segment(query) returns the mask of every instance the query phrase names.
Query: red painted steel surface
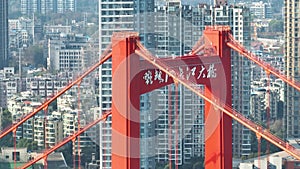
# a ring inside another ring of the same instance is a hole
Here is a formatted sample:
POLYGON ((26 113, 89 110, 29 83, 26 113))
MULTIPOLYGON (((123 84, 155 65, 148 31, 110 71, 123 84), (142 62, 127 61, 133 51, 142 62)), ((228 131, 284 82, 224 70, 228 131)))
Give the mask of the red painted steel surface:
MULTIPOLYGON (((224 73, 224 68, 219 57, 217 56, 205 57, 197 55, 193 55, 191 56, 185 56, 174 58, 164 58, 160 60, 165 62, 168 66, 178 70, 181 69, 182 71, 182 76, 184 76, 190 80, 198 84, 210 85, 212 78, 202 77, 200 79, 199 75, 203 67, 203 74, 207 74, 207 70, 208 70, 210 65, 213 64, 217 74, 223 77, 219 77, 223 79, 224 73)), ((162 72, 161 75, 163 81, 157 80, 153 80, 153 84, 146 84, 145 81, 139 82, 140 90, 141 94, 143 94, 170 84, 174 83, 173 79, 164 72, 162 72)), ((160 70, 147 61, 143 60, 140 63, 141 70, 135 74, 133 81, 141 81, 144 75, 149 71, 151 72, 152 76, 155 76, 155 72, 160 70)))
POLYGON ((131 83, 131 80, 136 72, 139 71, 139 56, 134 54, 136 47, 136 42, 139 38, 137 33, 128 33, 120 32, 118 33, 114 33, 112 37, 112 56, 113 54, 112 63, 112 169, 135 169, 140 167, 140 144, 139 140, 140 136, 140 117, 139 113, 140 95, 138 83, 131 83))
MULTIPOLYGON (((232 119, 227 115, 222 113, 220 109, 215 108, 209 101, 205 101, 205 163, 205 169, 225 169, 232 168, 232 119)), ((223 26, 221 30, 215 29, 208 29, 203 32, 204 36, 210 40, 212 44, 216 49, 219 56, 224 69, 224 77, 219 77, 213 80, 211 86, 206 86, 205 90, 205 94, 209 99, 214 100, 220 103, 225 103, 225 105, 231 105, 231 52, 230 48, 226 44, 230 28, 225 29, 223 26)))
MULTIPOLYGON (((134 52, 137 47, 135 45, 138 40, 137 35, 133 34, 115 33, 112 39, 112 53, 113 57, 112 62, 112 71, 113 77, 112 82, 113 86, 112 93, 113 101, 112 110, 113 114, 112 121, 112 168, 115 169, 122 167, 127 169, 139 167, 139 147, 134 145, 139 145, 139 98, 140 94, 159 88, 174 82, 172 78, 168 78, 165 73, 161 75, 161 80, 153 78, 147 80, 143 77, 147 72, 150 77, 155 75, 158 70, 153 68, 150 64, 144 61, 140 62, 139 57, 134 52)), ((211 44, 217 52, 218 56, 197 56, 197 55, 174 58, 160 59, 171 67, 180 71, 180 76, 196 84, 202 84, 206 86, 207 96, 212 100, 218 98, 220 102, 231 105, 231 84, 231 79, 230 48, 226 47, 227 36, 230 29, 218 30, 213 29, 204 31, 204 36, 211 41, 211 44), (208 77, 208 71, 212 66, 217 77, 208 77), (198 72, 198 77, 194 75, 198 72)), ((205 157, 205 167, 209 169, 224 168, 232 168, 232 150, 231 141, 232 137, 231 126, 231 117, 222 114, 219 109, 216 109, 207 102, 205 112, 206 134, 205 144, 206 150, 205 157)))

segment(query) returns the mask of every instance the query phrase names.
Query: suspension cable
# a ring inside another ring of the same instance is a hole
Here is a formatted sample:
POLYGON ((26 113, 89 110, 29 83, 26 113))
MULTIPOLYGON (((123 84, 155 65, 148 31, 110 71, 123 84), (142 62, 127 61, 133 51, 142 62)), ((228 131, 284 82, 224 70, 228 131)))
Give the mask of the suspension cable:
POLYGON ((53 147, 43 152, 44 153, 40 155, 27 163, 21 167, 19 168, 24 169, 25 169, 30 166, 47 156, 51 154, 53 152, 67 143, 80 135, 98 123, 102 121, 105 121, 112 113, 111 111, 107 111, 106 113, 96 120, 92 122, 87 125, 81 130, 80 130, 75 133, 74 133, 66 138, 64 140, 57 144, 53 147))
POLYGON ((0 139, 2 138, 9 133, 13 131, 14 128, 16 128, 32 117, 36 114, 42 110, 52 102, 57 99, 57 98, 63 94, 73 86, 75 85, 85 77, 92 72, 102 64, 110 58, 111 58, 112 54, 111 52, 110 52, 102 57, 101 57, 100 61, 91 67, 86 71, 78 78, 71 83, 69 84, 61 90, 55 95, 51 98, 45 102, 40 106, 32 112, 28 114, 23 118, 18 121, 18 122, 13 124, 2 131, 1 131, 0 135, 0 139))
POLYGON ((227 45, 228 46, 246 57, 251 60, 257 64, 266 71, 267 71, 279 78, 299 91, 300 91, 300 83, 293 78, 294 77, 289 77, 281 73, 273 67, 270 65, 266 63, 257 56, 249 51, 240 44, 235 40, 233 39, 232 35, 229 34, 229 37, 230 41, 226 43, 227 45))

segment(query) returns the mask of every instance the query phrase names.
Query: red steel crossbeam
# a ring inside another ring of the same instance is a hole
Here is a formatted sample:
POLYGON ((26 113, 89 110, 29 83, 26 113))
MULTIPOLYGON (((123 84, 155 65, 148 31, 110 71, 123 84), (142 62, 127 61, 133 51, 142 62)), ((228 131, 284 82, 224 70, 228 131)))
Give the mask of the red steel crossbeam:
POLYGON ((19 121, 6 129, 3 131, 1 131, 0 138, 0 139, 4 137, 6 135, 11 132, 23 123, 32 117, 40 111, 47 107, 48 107, 48 105, 59 97, 72 87, 78 83, 82 81, 81 80, 92 72, 102 64, 110 58, 111 58, 112 54, 111 52, 101 57, 100 61, 95 64, 86 71, 79 77, 71 83, 58 92, 58 93, 51 98, 45 102, 40 106, 32 112, 27 115, 19 121))
MULTIPOLYGON (((173 78, 173 80, 178 82, 182 84, 186 87, 211 104, 216 108, 220 110, 235 120, 240 123, 254 132, 259 136, 260 136, 281 149, 288 153, 292 156, 299 160, 300 160, 300 155, 298 151, 293 146, 274 135, 269 132, 269 131, 265 129, 260 125, 255 123, 248 119, 240 113, 234 110, 233 110, 231 106, 222 104, 221 102, 215 101, 212 100, 205 95, 204 91, 196 87, 195 88, 196 84, 191 82, 190 81, 183 78, 180 78, 180 73, 174 69, 173 69, 168 66, 158 58, 154 56, 152 56, 150 52, 146 51, 145 48, 141 48, 138 50, 136 50, 136 53, 154 65, 159 69, 163 71, 171 77, 173 78)), ((142 46, 140 43, 138 46, 142 46)))
POLYGON ((64 145, 70 141, 74 140, 75 139, 84 132, 92 127, 101 121, 105 121, 110 114, 111 116, 111 111, 107 111, 106 113, 96 120, 87 125, 83 128, 72 135, 68 137, 61 142, 56 145, 50 149, 49 149, 44 152, 39 156, 35 158, 31 161, 27 163, 21 167, 19 168, 24 169, 25 169, 30 166, 42 159, 46 158, 53 152, 64 145))
POLYGON ((227 46, 228 46, 246 57, 251 60, 257 64, 266 71, 271 73, 293 87, 299 91, 300 91, 300 83, 293 78, 287 76, 281 73, 276 69, 266 62, 265 62, 262 60, 257 56, 249 51, 239 43, 230 35, 230 40, 231 41, 227 42, 227 46))

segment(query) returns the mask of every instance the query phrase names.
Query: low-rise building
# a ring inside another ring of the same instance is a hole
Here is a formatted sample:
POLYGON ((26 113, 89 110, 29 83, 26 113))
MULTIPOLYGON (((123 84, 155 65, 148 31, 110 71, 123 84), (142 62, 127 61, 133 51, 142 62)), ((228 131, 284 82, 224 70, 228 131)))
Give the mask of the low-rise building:
POLYGON ((87 37, 80 34, 69 34, 59 33, 61 34, 56 34, 47 37, 47 68, 48 70, 57 71, 80 71, 85 68, 86 64, 88 61, 88 59, 86 55, 85 56, 88 39, 87 37))
POLYGON ((270 3, 266 3, 262 1, 258 1, 260 2, 252 2, 250 5, 250 11, 253 17, 256 18, 272 18, 272 12, 271 5, 270 3))
POLYGON ((27 151, 27 148, 17 148, 16 151, 15 150, 14 147, 1 147, 0 157, 0 161, 10 162, 14 162, 14 152, 17 152, 16 153, 16 161, 19 162, 27 162, 29 158, 27 151))
POLYGON ((267 107, 270 106, 270 119, 268 120, 277 120, 282 118, 282 112, 280 112, 280 106, 283 106, 282 101, 283 103, 284 91, 284 87, 282 83, 279 82, 281 81, 271 80, 270 85, 271 86, 268 86, 267 81, 267 79, 262 79, 259 81, 253 81, 251 87, 252 89, 250 103, 250 116, 259 122, 266 122, 267 120, 267 107), (269 90, 269 94, 271 95, 268 95, 268 89, 269 90))
POLYGON ((46 118, 45 118, 42 116, 34 118, 34 141, 36 141, 39 148, 47 147, 50 148, 54 146, 58 143, 63 139, 63 124, 62 119, 59 119, 55 117, 49 116, 46 118))
POLYGON ((255 168, 266 169, 274 168, 279 169, 300 169, 300 162, 294 158, 289 155, 289 154, 283 151, 281 151, 276 153, 270 154, 267 158, 267 156, 261 156, 259 161, 257 158, 246 160, 240 163, 239 164, 237 167, 239 169, 251 169, 255 168), (268 160, 269 158, 269 162, 268 160))

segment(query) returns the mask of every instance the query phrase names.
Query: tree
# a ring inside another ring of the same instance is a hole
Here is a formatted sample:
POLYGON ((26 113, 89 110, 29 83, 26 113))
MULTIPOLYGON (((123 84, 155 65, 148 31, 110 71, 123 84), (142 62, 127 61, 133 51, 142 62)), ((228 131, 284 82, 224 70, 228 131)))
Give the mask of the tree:
MULTIPOLYGON (((8 109, 4 109, 3 112, 1 120, 2 124, 2 129, 4 129, 11 125, 12 121, 12 117, 10 111, 9 113, 8 109)), ((12 133, 10 133, 1 139, 0 140, 0 146, 3 147, 8 147, 13 146, 13 142, 12 133)))
POLYGON ((12 121, 12 117, 11 112, 8 111, 8 109, 4 109, 3 112, 2 117, 1 121, 2 119, 1 123, 2 121, 2 126, 0 126, 4 129, 10 125, 11 125, 12 121))
POLYGON ((157 162, 155 168, 160 169, 164 169, 164 167, 169 163, 165 162, 157 162))
POLYGON ((27 139, 23 138, 19 140, 18 139, 17 148, 21 148, 28 147, 29 143, 27 139))
POLYGON ((32 64, 36 67, 37 67, 41 66, 46 67, 46 62, 43 55, 43 50, 42 46, 35 45, 28 47, 25 51, 25 60, 23 60, 23 64, 25 61, 25 64, 32 64))
POLYGON ((57 109, 57 100, 54 100, 54 101, 50 103, 49 108, 49 112, 56 111, 57 109))
POLYGON ((270 126, 270 129, 273 134, 274 132, 274 135, 279 136, 277 137, 283 138, 283 127, 282 120, 278 120, 274 121, 270 126))
POLYGON ((203 162, 198 162, 193 165, 193 169, 204 169, 203 162))
POLYGON ((284 24, 282 20, 271 20, 269 24, 269 28, 270 32, 284 32, 283 26, 284 24))
POLYGON ((284 102, 283 101, 279 101, 277 107, 278 108, 277 115, 278 118, 281 119, 283 118, 284 106, 284 102))
POLYGON ((33 141, 30 145, 32 147, 28 147, 28 150, 34 150, 32 151, 37 150, 38 150, 38 142, 37 141, 33 141))
POLYGON ((169 164, 168 164, 166 165, 165 165, 164 169, 169 169, 169 164))
POLYGON ((33 151, 38 149, 37 143, 36 141, 32 141, 32 142, 27 139, 23 138, 19 140, 18 141, 17 146, 18 148, 22 148, 26 147, 28 151, 33 151))
POLYGON ((62 152, 66 161, 67 165, 69 166, 73 166, 73 161, 72 146, 72 142, 70 142, 68 143, 62 147, 57 150, 57 152, 62 152))
POLYGON ((0 147, 12 147, 13 145, 13 140, 12 133, 10 133, 8 134, 1 139, 0 140, 0 147))
POLYGON ((85 165, 83 164, 88 163, 92 161, 92 153, 96 153, 94 148, 90 147, 84 147, 86 148, 82 148, 81 161, 81 165, 85 165))

